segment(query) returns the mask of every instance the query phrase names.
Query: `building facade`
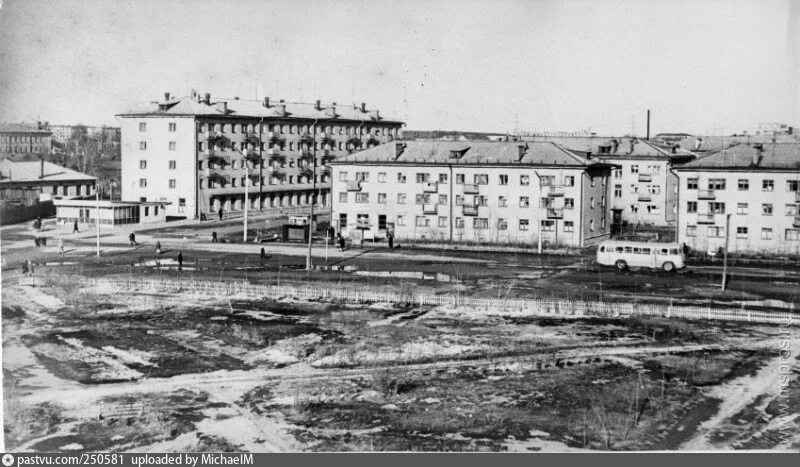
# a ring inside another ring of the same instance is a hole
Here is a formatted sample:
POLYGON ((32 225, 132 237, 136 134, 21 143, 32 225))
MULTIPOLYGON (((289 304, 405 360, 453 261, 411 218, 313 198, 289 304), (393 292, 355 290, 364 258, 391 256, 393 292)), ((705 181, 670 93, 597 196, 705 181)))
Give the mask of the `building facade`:
POLYGON ((36 124, 18 123, 0 123, 0 157, 4 158, 19 159, 23 158, 49 154, 51 150, 51 139, 52 135, 47 122, 37 122, 36 124))
POLYGON ((7 200, 19 198, 24 193, 28 194, 32 192, 37 192, 41 195, 47 195, 51 198, 60 199, 64 198, 68 199, 95 195, 97 181, 95 177, 89 176, 43 160, 35 161, 14 162, 9 160, 1 160, 0 165, 0 198, 7 200))
POLYGON ((396 239, 535 245, 541 240, 544 245, 579 247, 609 236, 606 207, 611 166, 603 162, 587 160, 554 143, 460 142, 413 141, 389 143, 337 159, 333 163, 332 199, 333 224, 337 231, 354 238, 384 237, 391 231, 396 239))
POLYGON ((696 160, 674 169, 679 179, 679 211, 677 227, 677 240, 698 251, 713 252, 725 247, 727 237, 728 251, 779 254, 800 254, 800 158, 800 143, 777 143, 773 144, 741 144, 696 160))
POLYGON ((167 216, 195 218, 202 213, 243 210, 246 185, 250 209, 308 205, 316 198, 318 204, 327 205, 330 186, 329 162, 337 157, 401 137, 402 122, 384 119, 377 110, 368 110, 363 102, 360 106, 323 105, 320 101, 312 104, 265 100, 212 99, 209 94, 172 99, 167 92, 164 100, 152 107, 120 114, 122 137, 122 199, 129 200, 169 202, 167 216))

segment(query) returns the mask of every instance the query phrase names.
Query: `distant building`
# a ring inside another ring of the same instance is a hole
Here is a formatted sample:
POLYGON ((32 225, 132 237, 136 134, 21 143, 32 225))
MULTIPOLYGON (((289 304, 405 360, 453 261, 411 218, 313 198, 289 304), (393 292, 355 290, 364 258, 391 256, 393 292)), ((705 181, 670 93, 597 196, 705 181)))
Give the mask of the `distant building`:
POLYGON ((6 158, 19 159, 25 157, 30 157, 49 154, 51 150, 51 138, 52 134, 48 126, 47 122, 37 122, 36 124, 20 123, 0 123, 0 158, 6 158))
POLYGON ((330 181, 329 161, 345 154, 402 137, 402 122, 383 118, 378 110, 368 109, 363 102, 360 106, 313 103, 293 103, 270 100, 257 101, 222 98, 211 99, 210 94, 173 98, 166 92, 165 98, 149 107, 120 114, 122 133, 122 199, 167 202, 168 216, 197 217, 201 212, 240 211, 244 208, 245 187, 248 183, 250 209, 291 206, 308 206, 313 200, 327 206, 330 181), (315 156, 317 172, 313 172, 315 156))
POLYGON ((66 125, 50 125, 50 129, 52 133, 52 141, 65 146, 75 132, 81 130, 85 130, 88 137, 99 140, 103 143, 118 146, 121 139, 121 128, 109 126, 91 126, 79 124, 66 125))
POLYGON ((501 142, 452 142, 410 141, 383 144, 333 161, 333 221, 335 229, 349 237, 381 237, 392 231, 397 239, 519 244, 532 246, 538 243, 540 236, 545 244, 578 247, 608 237, 610 228, 606 220, 608 187, 612 166, 601 161, 586 159, 563 147, 549 142, 523 143, 501 142))
POLYGON ((404 130, 403 135, 403 139, 408 141, 419 140, 459 141, 497 141, 505 139, 508 135, 500 133, 473 132, 444 130, 404 130))
POLYGON ((43 160, 18 162, 7 160, 0 160, 0 198, 9 199, 17 197, 17 193, 26 193, 37 192, 41 195, 48 195, 52 198, 73 198, 85 196, 91 196, 95 194, 97 179, 92 177, 43 160))
POLYGON ((698 159, 674 169, 679 178, 677 239, 695 250, 712 252, 724 248, 726 236, 726 216, 730 216, 729 251, 800 254, 800 214, 797 209, 800 204, 800 143, 759 144, 741 144, 698 159))

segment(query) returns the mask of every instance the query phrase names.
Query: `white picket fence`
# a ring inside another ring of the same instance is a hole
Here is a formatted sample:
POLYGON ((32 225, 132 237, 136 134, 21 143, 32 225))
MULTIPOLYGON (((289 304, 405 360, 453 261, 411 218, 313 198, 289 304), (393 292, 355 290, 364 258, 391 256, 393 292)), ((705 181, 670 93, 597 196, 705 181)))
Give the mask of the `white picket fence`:
POLYGON ((800 314, 790 311, 751 310, 742 308, 717 308, 697 306, 681 306, 634 303, 612 303, 596 301, 484 298, 447 294, 425 294, 378 291, 365 289, 298 286, 274 286, 237 282, 190 281, 155 278, 131 278, 121 277, 95 278, 71 275, 46 274, 20 277, 19 284, 31 286, 76 285, 83 287, 107 287, 114 290, 131 291, 135 290, 161 293, 178 292, 219 297, 239 297, 253 299, 272 299, 291 298, 308 301, 340 301, 352 303, 377 303, 408 304, 465 307, 487 310, 493 310, 525 316, 550 316, 557 317, 580 316, 654 316, 693 319, 725 320, 784 325, 798 325, 800 314))

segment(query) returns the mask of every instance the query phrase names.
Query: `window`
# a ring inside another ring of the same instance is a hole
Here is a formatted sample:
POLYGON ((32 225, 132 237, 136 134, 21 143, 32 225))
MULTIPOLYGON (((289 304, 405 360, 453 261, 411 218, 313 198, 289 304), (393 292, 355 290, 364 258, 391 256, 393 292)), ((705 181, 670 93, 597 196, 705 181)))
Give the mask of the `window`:
POLYGON ((179 213, 183 213, 185 211, 186 203, 186 198, 179 198, 178 201, 178 211, 179 213))
POLYGON ((710 202, 708 203, 709 209, 709 213, 716 214, 724 214, 725 212, 725 203, 721 202, 710 202))
POLYGON ((358 203, 368 203, 369 201, 369 193, 361 192, 357 192, 355 195, 355 202, 358 203))
POLYGON ((507 221, 506 219, 499 218, 501 219, 498 219, 498 230, 507 230, 508 226, 507 221))
POLYGON ((139 131, 141 132, 145 132, 146 130, 146 123, 144 122, 140 122, 139 125, 139 131))
POLYGON ((631 165, 631 173, 634 174, 638 174, 639 172, 639 170, 638 165, 631 165))
POLYGON ((695 201, 688 201, 687 204, 687 213, 697 213, 698 205, 699 204, 695 201))
POLYGON ((168 166, 170 170, 175 170, 176 168, 176 162, 175 160, 171 160, 168 162, 168 166))
POLYGON ((176 123, 172 122, 168 124, 168 131, 171 132, 175 132, 176 130, 176 123))
POLYGON ((147 186, 147 180, 146 178, 142 178, 139 180, 139 184, 140 188, 146 188, 147 186))
POLYGON ((502 174, 500 175, 499 176, 499 184, 502 185, 508 185, 508 175, 502 174))
POLYGON ((348 201, 348 193, 346 192, 340 192, 339 195, 339 202, 342 203, 347 203, 348 201))
POLYGON ((595 178, 594 176, 590 176, 590 183, 591 187, 594 187, 595 185, 595 178))
POLYGON ((520 219, 519 222, 519 230, 522 231, 528 231, 529 229, 529 220, 527 219, 520 219))
POLYGON ((444 205, 448 204, 448 195, 444 194, 440 194, 438 197, 438 204, 443 205, 444 205))
POLYGON ((464 197, 461 195, 456 195, 455 204, 460 206, 464 204, 464 197))
POLYGON ((465 175, 463 174, 456 174, 456 184, 464 184, 465 182, 465 175))
POLYGON ((387 197, 386 193, 378 193, 378 195, 377 202, 380 204, 386 204, 387 202, 387 197))
POLYGON ((507 205, 507 198, 503 196, 499 196, 498 199, 498 206, 501 207, 506 207, 507 205))
POLYGON ((614 178, 622 178, 622 169, 615 169, 614 172, 614 178))
POLYGON ((647 188, 649 193, 652 194, 656 195, 660 194, 660 185, 648 185, 647 188))
POLYGON ((791 180, 787 181, 787 191, 790 191, 795 192, 800 191, 800 181, 796 180, 791 180))
POLYGON ((650 214, 659 214, 660 212, 660 206, 656 205, 647 205, 647 212, 650 214))
POLYGON ((342 171, 340 172, 339 173, 339 181, 342 182, 346 182, 348 177, 348 176, 347 172, 343 171, 342 171))
POLYGON ((630 213, 638 213, 638 206, 636 205, 630 205, 630 213))
POLYGON ((737 227, 737 231, 736 235, 738 239, 746 239, 748 235, 748 227, 737 227))
POLYGON ((339 229, 343 229, 347 227, 347 214, 345 213, 340 213, 339 216, 339 229))
POLYGON ((774 180, 768 179, 766 179, 762 181, 762 191, 769 192, 775 191, 774 190, 774 180))
POLYGON ((426 204, 430 204, 430 194, 416 194, 415 201, 416 204, 419 205, 426 204))
POLYGON ((761 239, 764 240, 771 240, 773 237, 773 233, 772 228, 762 228, 761 231, 761 239))
POLYGON ((403 173, 398 173, 397 176, 397 182, 400 183, 406 183, 406 175, 403 173))
POLYGON ((171 189, 175 189, 176 187, 176 179, 169 179, 169 188, 171 189))
POLYGON ((418 227, 428 227, 430 226, 430 222, 428 218, 424 216, 417 216, 415 219, 415 225, 418 227))
POLYGON ((785 215, 790 216, 794 216, 798 215, 798 205, 792 204, 787 204, 785 207, 785 215))
POLYGON ((696 237, 696 233, 697 227, 695 226, 691 226, 691 225, 686 227, 686 235, 689 237, 696 237))
POLYGON ((545 221, 541 221, 542 225, 541 230, 544 231, 554 231, 555 227, 555 221, 551 220, 543 220, 545 221))
POLYGON ((745 191, 749 190, 749 180, 747 179, 738 179, 738 190, 741 191, 745 191))
POLYGON ((439 183, 444 184, 446 184, 448 181, 448 174, 446 173, 440 173, 439 176, 439 183))
POLYGON ((710 237, 715 238, 719 238, 724 237, 724 228, 719 226, 709 226, 707 230, 707 236, 710 237))
POLYGON ((479 206, 485 206, 488 204, 488 200, 486 196, 482 195, 477 195, 475 196, 474 197, 474 205, 479 206))
POLYGON ((139 168, 142 169, 146 169, 147 167, 147 161, 145 160, 140 160, 139 163, 139 168))
POLYGON ((521 208, 525 208, 529 207, 530 204, 529 197, 525 196, 519 198, 519 205, 521 208))
POLYGON ((708 189, 711 190, 725 190, 726 188, 726 180, 724 179, 709 179, 708 184, 708 189))
POLYGON ((595 229, 594 222, 593 218, 591 221, 590 219, 590 231, 594 231, 595 229))
POLYGON ((406 220, 405 216, 401 215, 398 215, 397 218, 397 225, 400 226, 405 226, 406 224, 406 220))
POLYGON ((595 199, 596 198, 592 197, 590 199, 590 208, 593 209, 595 208, 595 199))
POLYGON ((617 198, 621 197, 622 195, 622 185, 620 184, 616 184, 614 188, 614 197, 617 198))
POLYGON ((480 184, 484 185, 488 184, 488 175, 486 174, 474 174, 474 184, 480 184))
POLYGON ((574 232, 574 222, 572 221, 565 221, 564 224, 564 232, 574 232))
POLYGON ((489 224, 488 223, 488 219, 486 218, 474 218, 473 221, 473 228, 477 230, 488 229, 489 224))
POLYGON ((528 186, 530 183, 530 176, 528 175, 521 175, 520 178, 520 185, 524 186, 528 186))
POLYGON ((748 203, 737 203, 737 214, 740 215, 747 215, 748 213, 748 203))
POLYGON ((406 194, 402 193, 400 193, 399 195, 398 193, 397 203, 400 204, 406 204, 406 194))
POLYGON ((176 144, 174 141, 170 141, 168 145, 169 150, 171 151, 175 151, 176 149, 176 144))
POLYGON ((770 203, 766 203, 762 204, 762 215, 772 216, 773 212, 773 205, 770 203))
POLYGON ((425 183, 429 182, 430 176, 430 174, 426 173, 417 173, 416 176, 416 183, 425 183))
POLYGON ((145 141, 140 141, 139 145, 140 149, 141 150, 145 150, 147 149, 147 145, 145 141))
POLYGON ((785 240, 790 241, 799 241, 800 239, 800 229, 794 229, 788 228, 790 229, 785 229, 785 240))
POLYGON ((361 182, 368 182, 369 180, 369 172, 356 172, 356 181, 361 182))
POLYGON ((378 182, 381 183, 385 183, 386 181, 386 173, 384 172, 379 172, 378 175, 378 182))
POLYGON ((569 210, 575 209, 574 208, 574 198, 565 198, 564 201, 564 209, 569 210))
POLYGON ((700 180, 696 177, 692 178, 687 178, 686 181, 686 189, 689 190, 696 190, 697 188, 700 184, 700 180))
POLYGON ((544 176, 540 176, 540 185, 543 186, 554 186, 555 184, 555 176, 549 175, 542 175, 544 176))
POLYGON ((204 151, 205 146, 203 142, 198 142, 198 151, 202 152, 203 151, 204 151))
POLYGON ((448 225, 448 218, 446 217, 441 216, 439 217, 438 218, 438 227, 447 227, 448 225))
POLYGON ((571 187, 573 187, 575 184, 575 177, 573 176, 565 176, 564 179, 564 186, 571 187))
POLYGON ((456 217, 455 220, 455 227, 458 228, 463 229, 464 227, 464 219, 460 217, 456 217))

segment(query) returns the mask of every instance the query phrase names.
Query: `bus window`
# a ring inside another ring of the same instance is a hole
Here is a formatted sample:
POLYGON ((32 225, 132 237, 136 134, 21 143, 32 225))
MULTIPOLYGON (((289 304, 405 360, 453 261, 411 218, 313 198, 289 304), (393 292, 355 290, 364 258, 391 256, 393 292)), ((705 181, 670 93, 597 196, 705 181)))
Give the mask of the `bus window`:
POLYGON ((644 248, 643 250, 642 248, 642 253, 646 255, 650 255, 651 254, 651 250, 648 248, 644 248))
POLYGON ((633 253, 636 254, 641 254, 641 248, 638 247, 634 247, 633 249, 633 253))
POLYGON ((616 252, 621 253, 624 251, 623 247, 619 246, 617 247, 616 248, 616 252))
POLYGON ((605 252, 605 246, 601 246, 600 248, 600 252, 605 252))
POLYGON ((668 250, 666 249, 661 249, 661 254, 664 255, 668 254, 668 250))
POLYGON ((678 250, 673 248, 674 249, 670 249, 670 254, 678 254, 678 250))
POLYGON ((632 247, 625 247, 625 253, 632 253, 633 251, 632 247))

